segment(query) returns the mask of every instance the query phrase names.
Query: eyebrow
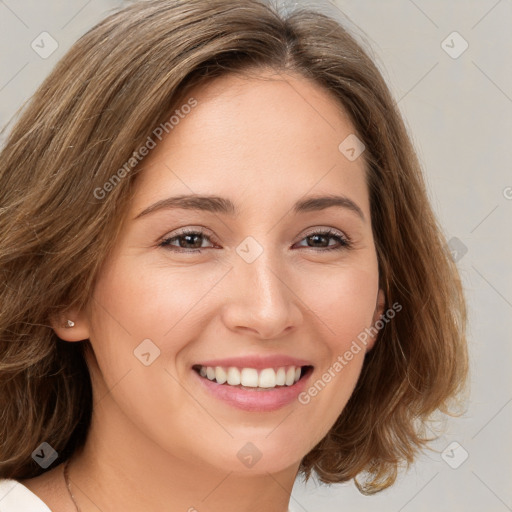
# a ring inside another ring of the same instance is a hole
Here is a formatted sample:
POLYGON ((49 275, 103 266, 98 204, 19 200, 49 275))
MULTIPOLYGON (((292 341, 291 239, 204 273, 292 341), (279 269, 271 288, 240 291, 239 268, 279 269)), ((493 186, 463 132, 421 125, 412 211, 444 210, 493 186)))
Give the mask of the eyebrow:
MULTIPOLYGON (((149 206, 139 213, 134 219, 138 219, 154 212, 167 209, 185 209, 203 211, 234 216, 238 215, 238 210, 235 205, 230 199, 217 196, 207 195, 182 195, 163 199, 149 206)), ((293 206, 293 212, 297 214, 315 211, 319 211, 333 207, 339 207, 354 212, 364 221, 366 221, 363 211, 357 204, 346 196, 334 195, 327 195, 325 196, 314 196, 299 200, 293 206)))

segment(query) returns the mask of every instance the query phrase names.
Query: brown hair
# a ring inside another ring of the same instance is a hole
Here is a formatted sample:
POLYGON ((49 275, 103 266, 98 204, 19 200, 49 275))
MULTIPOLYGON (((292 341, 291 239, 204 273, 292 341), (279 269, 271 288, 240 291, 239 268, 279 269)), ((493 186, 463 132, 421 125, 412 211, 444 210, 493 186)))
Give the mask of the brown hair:
POLYGON ((133 191, 135 173, 129 173, 100 201, 94 193, 143 145, 156 126, 165 121, 192 87, 225 74, 265 68, 300 74, 332 93, 345 109, 364 144, 373 229, 381 280, 388 306, 396 301, 404 308, 379 333, 379 341, 366 356, 361 376, 352 397, 326 437, 303 458, 300 470, 308 479, 313 469, 324 483, 342 482, 363 474, 364 483, 355 482, 363 493, 374 493, 394 483, 400 463, 411 463, 418 450, 426 444, 424 426, 435 410, 448 411, 449 400, 464 389, 467 371, 466 338, 466 308, 460 279, 428 200, 420 166, 398 110, 376 66, 352 36, 333 18, 304 8, 284 13, 260 0, 152 0, 138 2, 110 16, 79 39, 36 92, 13 129, 0 156, 0 271, 2 275, 0 311, 0 477, 22 479, 43 473, 30 454, 42 441, 49 442, 63 461, 85 442, 92 409, 91 383, 83 352, 90 342, 68 343, 57 338, 48 321, 68 308, 85 307, 91 299, 97 272, 114 244, 133 191))

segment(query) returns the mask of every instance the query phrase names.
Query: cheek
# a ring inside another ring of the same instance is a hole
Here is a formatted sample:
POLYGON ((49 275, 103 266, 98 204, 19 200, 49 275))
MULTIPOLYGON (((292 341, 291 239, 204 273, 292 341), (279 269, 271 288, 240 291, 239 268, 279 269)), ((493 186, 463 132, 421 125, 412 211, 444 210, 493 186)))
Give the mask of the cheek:
POLYGON ((366 347, 359 337, 372 323, 375 310, 378 288, 378 274, 369 268, 348 268, 331 273, 331 277, 323 281, 317 276, 316 282, 323 283, 308 295, 308 305, 320 320, 317 324, 319 337, 323 342, 324 355, 321 366, 316 369, 314 377, 309 386, 299 398, 299 402, 307 408, 311 407, 318 419, 317 432, 320 436, 328 431, 347 403, 357 383, 363 365, 366 347))
MULTIPOLYGON (((135 403, 149 405, 153 399, 144 394, 162 386, 167 387, 169 403, 177 404, 180 399, 178 389, 163 369, 169 365, 174 369, 174 362, 187 347, 191 339, 199 339, 209 320, 208 295, 226 273, 225 267, 205 272, 198 278, 199 271, 190 267, 173 269, 144 265, 134 265, 127 259, 120 257, 102 272, 96 284, 91 320, 91 342, 99 369, 99 382, 104 381, 109 390, 130 372, 128 380, 140 383, 127 395, 141 398, 127 402, 126 407, 133 408, 135 403), (153 362, 146 367, 137 356, 149 352, 153 362)), ((163 404, 159 404, 152 410, 161 410, 163 404)))
POLYGON ((366 328, 371 325, 376 306, 378 287, 378 271, 374 271, 370 264, 368 267, 353 267, 333 270, 323 275, 316 274, 313 281, 309 277, 309 283, 313 282, 317 283, 314 287, 309 284, 307 294, 305 287, 301 296, 307 297, 307 306, 313 310, 317 318, 321 320, 319 326, 325 334, 325 338, 332 349, 338 351, 342 350, 366 328))
MULTIPOLYGON (((91 320, 92 333, 91 340, 97 363, 90 366, 95 379, 98 396, 108 396, 110 400, 101 401, 106 410, 115 415, 120 411, 142 430, 157 440, 168 439, 170 424, 179 432, 188 432, 190 436, 195 432, 193 427, 202 411, 177 382, 172 364, 168 373, 168 364, 186 345, 190 337, 198 337, 202 329, 198 321, 201 314, 201 308, 197 307, 201 298, 218 280, 220 276, 211 276, 203 280, 194 279, 193 272, 180 269, 173 272, 152 267, 123 265, 119 258, 114 265, 104 269, 96 284, 91 320), (138 347, 147 339, 151 340, 160 352, 154 360, 154 347, 146 343, 144 353, 149 351, 152 362, 146 366, 137 356, 142 354, 138 347), (163 421, 155 422, 155 414, 163 421)), ((185 456, 190 450, 190 446, 169 441, 173 453, 185 456)), ((115 421, 124 422, 124 417, 115 416, 115 421)))
POLYGON ((222 278, 226 271, 224 267, 214 269, 210 267, 207 273, 199 269, 185 266, 172 269, 153 265, 134 265, 128 260, 120 259, 103 273, 97 284, 94 296, 102 307, 97 309, 98 317, 108 324, 117 332, 122 332, 125 338, 128 332, 133 342, 147 338, 162 340, 170 336, 173 329, 177 329, 186 323, 188 327, 198 326, 198 317, 201 307, 208 294, 222 278))

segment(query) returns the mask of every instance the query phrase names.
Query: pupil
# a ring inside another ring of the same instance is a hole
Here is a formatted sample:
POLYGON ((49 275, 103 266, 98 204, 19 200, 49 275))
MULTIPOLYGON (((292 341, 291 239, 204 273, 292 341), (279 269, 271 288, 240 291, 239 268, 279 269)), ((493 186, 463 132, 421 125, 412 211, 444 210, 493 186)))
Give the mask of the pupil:
POLYGON ((192 238, 196 238, 196 244, 195 244, 192 242, 190 242, 195 247, 193 248, 200 247, 201 247, 201 243, 200 242, 198 246, 197 243, 197 239, 200 239, 202 235, 194 234, 188 234, 183 237, 186 240, 186 244, 190 243, 188 240, 192 238))
POLYGON ((313 235, 308 238, 313 239, 314 239, 315 243, 319 241, 319 239, 324 239, 325 241, 325 235, 313 235))

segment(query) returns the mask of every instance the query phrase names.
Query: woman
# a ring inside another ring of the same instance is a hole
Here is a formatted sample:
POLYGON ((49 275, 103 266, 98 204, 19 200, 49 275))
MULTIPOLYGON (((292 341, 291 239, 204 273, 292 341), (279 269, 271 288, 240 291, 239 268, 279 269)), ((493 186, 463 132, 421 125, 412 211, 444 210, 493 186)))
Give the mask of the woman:
POLYGON ((254 0, 151 0, 134 4, 97 25, 71 48, 40 88, 10 134, 0 161, 0 268, 4 276, 0 314, 1 386, 0 504, 10 510, 47 511, 138 510, 287 511, 295 476, 316 473, 326 484, 354 480, 362 493, 372 494, 394 484, 400 464, 410 464, 427 439, 423 431, 432 412, 446 409, 463 387, 466 377, 465 304, 460 280, 429 202, 417 158, 389 91, 371 59, 337 21, 306 9, 285 13, 254 0))

